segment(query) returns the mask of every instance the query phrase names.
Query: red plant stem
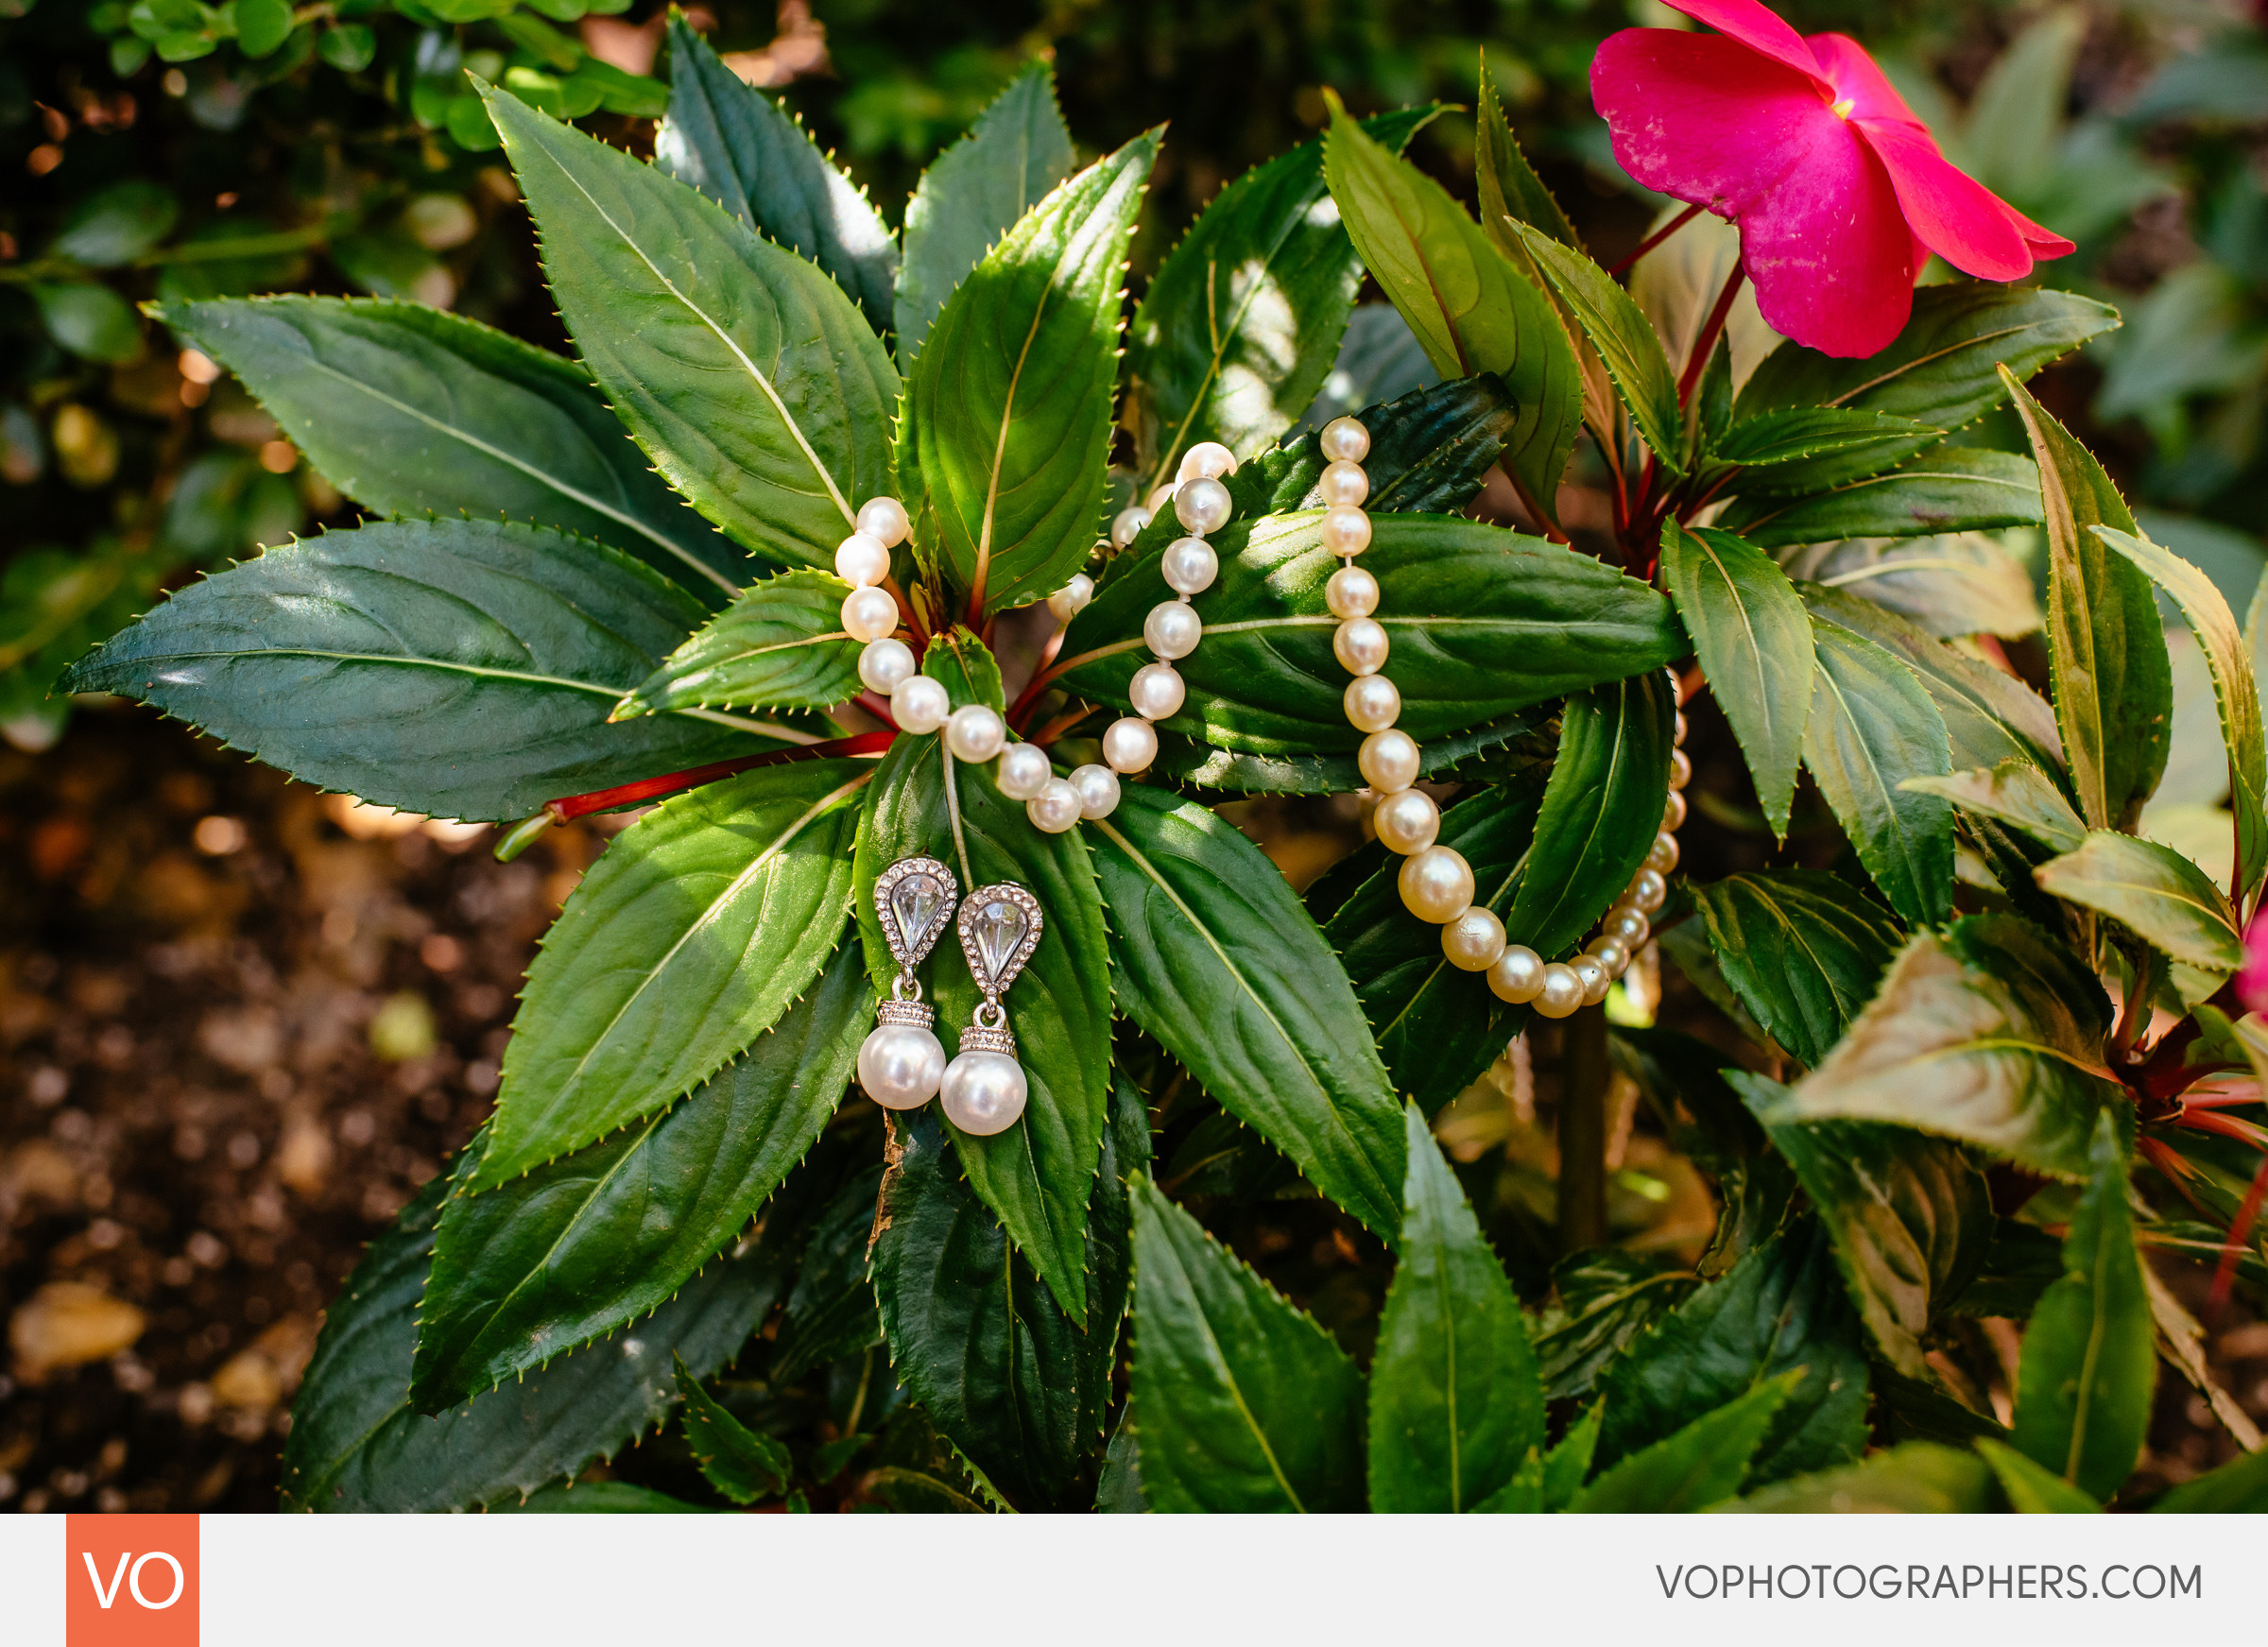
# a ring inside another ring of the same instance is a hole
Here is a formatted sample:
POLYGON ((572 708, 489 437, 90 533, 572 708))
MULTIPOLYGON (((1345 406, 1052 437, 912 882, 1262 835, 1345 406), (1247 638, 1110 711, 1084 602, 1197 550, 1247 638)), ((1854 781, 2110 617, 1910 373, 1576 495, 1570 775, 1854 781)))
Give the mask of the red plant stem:
POLYGON ((2204 1131, 2236 1140, 2257 1149, 2268 1151, 2268 1131, 2254 1124, 2208 1110, 2185 1109, 2173 1124, 2190 1129, 2204 1131))
POLYGON ((1029 741, 1043 746, 1050 746, 1074 726, 1093 712, 1093 705, 1078 704, 1049 721, 1029 741))
POLYGON ((1705 208, 1699 204, 1690 206, 1662 228, 1641 241, 1635 249, 1607 271, 1610 276, 1620 276, 1632 266, 1641 257, 1659 245, 1694 217, 1705 208))
POLYGON ((897 603, 902 623, 913 638, 912 648, 918 656, 925 651, 929 643, 929 637, 908 597, 894 578, 886 578, 882 586, 897 603))
POLYGON ((898 734, 895 730, 880 730, 806 746, 799 746, 662 775, 635 782, 546 801, 544 808, 558 824, 595 813, 609 811, 688 790, 713 781, 758 767, 801 760, 876 753, 887 748, 898 734))
POLYGON ((858 694, 851 701, 883 722, 885 727, 895 729, 897 725, 891 712, 888 699, 876 693, 868 691, 858 694))
POLYGON ((1057 678, 1087 656, 1083 654, 1071 660, 1053 662, 1040 669, 1010 709, 1007 718, 1011 726, 1020 731, 1028 720, 1039 699, 1057 678))
POLYGON ((1723 332, 1732 305, 1745 279, 1744 266, 1736 262, 1703 326, 1679 381, 1677 397, 1680 410, 1685 410, 1690 403, 1692 392, 1723 332))
POLYGON ((2251 1231, 2268 1193, 2268 1158, 2264 1158, 2228 1231, 2210 1286, 2208 1296, 2208 1316, 2217 1317, 2225 1310, 2232 1286, 2237 1266, 2246 1247, 2251 1231))

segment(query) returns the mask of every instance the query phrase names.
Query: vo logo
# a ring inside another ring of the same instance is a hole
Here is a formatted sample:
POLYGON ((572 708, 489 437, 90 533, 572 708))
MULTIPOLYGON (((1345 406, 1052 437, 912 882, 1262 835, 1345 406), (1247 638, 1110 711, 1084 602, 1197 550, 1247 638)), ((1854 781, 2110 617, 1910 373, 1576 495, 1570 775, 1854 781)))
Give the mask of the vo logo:
POLYGON ((73 1515, 66 1517, 66 1647, 199 1647, 198 1518, 193 1515, 73 1515))

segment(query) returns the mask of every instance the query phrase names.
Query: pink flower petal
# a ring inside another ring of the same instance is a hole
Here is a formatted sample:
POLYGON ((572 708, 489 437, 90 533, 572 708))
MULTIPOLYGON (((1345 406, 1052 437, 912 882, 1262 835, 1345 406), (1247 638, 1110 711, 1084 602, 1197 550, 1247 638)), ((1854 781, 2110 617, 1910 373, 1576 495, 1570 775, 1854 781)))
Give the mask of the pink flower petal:
POLYGON ((1675 9, 1761 54, 1806 76, 1824 92, 1830 87, 1805 39, 1791 26, 1758 0, 1669 0, 1675 9))
POLYGON ((1874 353, 1895 337, 1910 313, 1913 276, 1923 258, 1881 162, 1852 125, 1834 114, 1809 76, 1725 37, 1633 28, 1605 41, 1592 63, 1593 102, 1610 126, 1616 157, 1632 177, 1649 188, 1705 206, 1742 227, 1743 259, 1765 320, 1783 335, 1829 354, 1850 357, 1874 353))
POLYGON ((2255 914, 2243 932, 2244 961, 2235 979, 2235 988, 2239 1001, 2250 1011, 2268 1010, 2268 909, 2255 914))
POLYGON ((1809 36, 1806 43, 1832 88, 1833 101, 1851 100, 1850 118, 1862 120, 1890 120, 1927 129, 1860 43, 1839 33, 1809 36))
POLYGON ((1976 277, 2002 282, 2019 279, 2031 272, 2034 256, 2009 208, 1984 187, 1947 162, 1927 131, 1886 120, 1853 121, 1884 164, 1897 194, 1899 207, 1921 242, 1956 268, 1976 277))

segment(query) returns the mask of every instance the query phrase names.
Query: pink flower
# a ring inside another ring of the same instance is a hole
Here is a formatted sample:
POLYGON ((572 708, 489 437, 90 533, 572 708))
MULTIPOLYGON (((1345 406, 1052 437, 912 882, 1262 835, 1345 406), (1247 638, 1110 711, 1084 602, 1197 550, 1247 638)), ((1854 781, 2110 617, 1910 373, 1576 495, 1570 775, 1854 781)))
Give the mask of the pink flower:
POLYGON ((2268 1011, 2268 906, 2254 915, 2243 933, 2243 960, 2234 981, 2236 996, 2246 1009, 2255 1012, 2268 1011))
POLYGON ((1890 344, 1909 317, 1914 278, 1932 250, 1958 270, 1984 279, 2012 282, 2031 273, 2036 260, 2068 255, 2075 246, 2028 219, 1945 160, 1933 139, 1859 44, 1842 34, 1802 35, 1757 0, 1670 0, 1675 8, 1720 33, 1629 28, 1605 41, 1590 73, 1595 106, 1609 125, 1616 157, 1632 177, 1649 188, 1702 206, 1740 226, 1743 262, 1765 320, 1782 335, 1831 355, 1864 358, 1890 344))

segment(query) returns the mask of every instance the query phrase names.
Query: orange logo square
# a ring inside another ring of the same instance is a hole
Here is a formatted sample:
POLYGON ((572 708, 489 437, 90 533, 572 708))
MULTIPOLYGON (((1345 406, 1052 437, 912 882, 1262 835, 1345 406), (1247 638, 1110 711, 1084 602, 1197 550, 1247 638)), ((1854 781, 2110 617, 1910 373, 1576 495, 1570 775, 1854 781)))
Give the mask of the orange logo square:
POLYGON ((66 1647, 198 1647, 200 1616, 198 1577, 199 1518, 194 1515, 70 1515, 66 1516, 66 1647))

